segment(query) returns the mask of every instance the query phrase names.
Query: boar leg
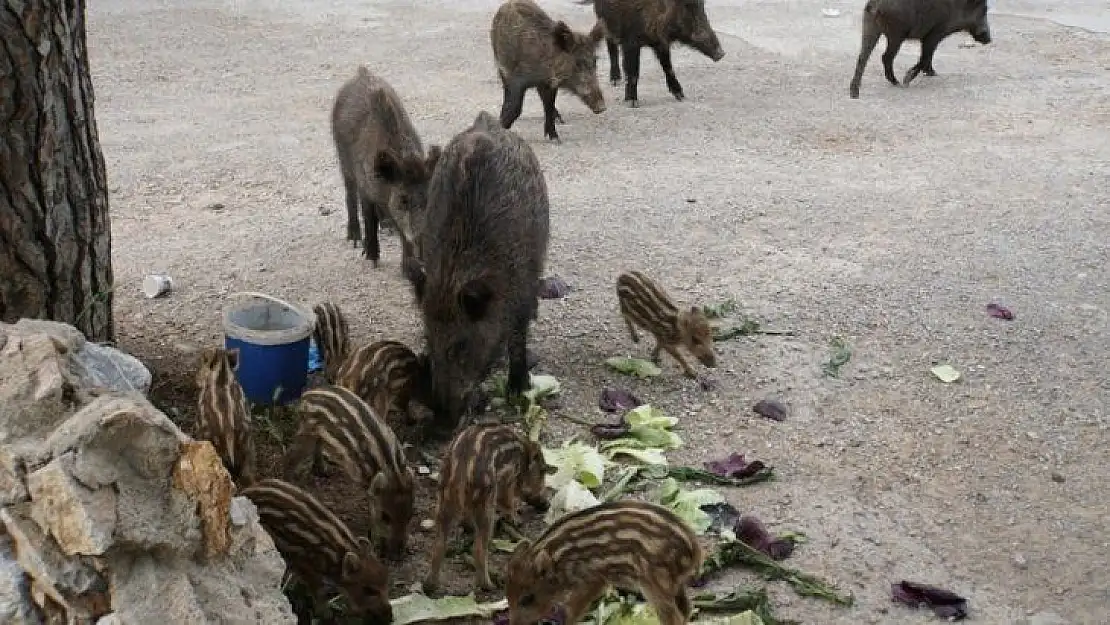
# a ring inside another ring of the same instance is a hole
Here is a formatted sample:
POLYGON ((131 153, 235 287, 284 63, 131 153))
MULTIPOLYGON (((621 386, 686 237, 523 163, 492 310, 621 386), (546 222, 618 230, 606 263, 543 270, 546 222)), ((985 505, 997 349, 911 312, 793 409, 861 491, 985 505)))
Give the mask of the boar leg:
POLYGON ((564 605, 566 612, 565 624, 580 623, 591 604, 605 592, 606 583, 594 583, 598 580, 586 579, 579 582, 569 594, 564 605))
POLYGON ((659 587, 655 584, 649 583, 642 588, 645 598, 655 608, 660 621, 661 625, 685 625, 688 620, 688 614, 684 613, 681 604, 688 604, 684 589, 680 589, 678 594, 673 594, 659 587))
POLYGON ((665 75, 667 88, 678 101, 683 101, 684 95, 681 84, 678 81, 673 69, 670 50, 668 46, 663 44, 655 44, 652 49, 665 75))
POLYGON ((349 176, 345 173, 343 174, 346 199, 346 204, 348 220, 347 225, 347 240, 351 240, 356 247, 361 238, 359 219, 359 193, 357 188, 357 184, 353 176, 349 176))
POLYGON ((545 136, 557 144, 561 142, 555 126, 555 119, 557 112, 555 107, 556 89, 546 84, 537 86, 537 90, 539 94, 544 110, 544 128, 545 136))
POLYGON ((368 198, 364 196, 362 198, 362 208, 364 225, 364 237, 363 241, 364 257, 372 261, 375 268, 379 266, 380 254, 379 239, 378 234, 380 207, 368 198))
POLYGON ((944 31, 939 28, 937 28, 930 32, 922 39, 921 46, 921 54, 917 63, 907 71, 903 78, 903 85, 907 86, 923 71, 930 76, 935 76, 936 74, 932 66, 933 57, 937 48, 944 37, 944 31))
POLYGON ((512 126, 522 113, 523 103, 526 88, 521 86, 519 82, 511 82, 503 78, 503 103, 500 117, 500 121, 503 128, 508 129, 512 126))
POLYGON ((628 315, 624 315, 624 320, 628 328, 631 339, 634 343, 639 343, 640 339, 639 335, 636 330, 635 326, 632 320, 628 315))
POLYGON ((683 369, 686 376, 692 378, 696 378, 697 375, 680 351, 673 345, 662 345, 662 349, 668 352, 680 365, 683 369))
POLYGON ((608 52, 610 68, 610 83, 615 86, 619 84, 621 80, 620 57, 619 53, 620 49, 618 43, 612 39, 606 38, 606 44, 608 52))
POLYGON ((861 42, 861 48, 858 56, 854 74, 850 86, 850 97, 853 99, 858 99, 860 86, 863 74, 866 66, 873 51, 876 46, 881 34, 878 27, 869 16, 864 15, 864 21, 861 42))
POLYGON ((884 68, 884 74, 887 80, 894 86, 898 86, 899 82, 894 74, 893 63, 905 38, 902 33, 894 34, 887 33, 887 46, 882 56, 882 60, 884 68))
POLYGON ((508 396, 519 396, 530 388, 529 372, 527 365, 527 343, 529 320, 529 311, 521 311, 517 316, 516 326, 509 340, 508 351, 509 369, 508 373, 507 388, 508 396))
POLYGON ((638 80, 640 68, 640 54, 641 50, 639 44, 621 44, 625 77, 625 90, 624 101, 630 102, 630 106, 634 108, 638 106, 638 80))
POLYGON ((474 538, 473 557, 476 570, 476 585, 483 590, 494 590, 494 584, 490 578, 488 553, 493 531, 495 513, 492 501, 485 509, 478 512, 474 518, 474 538))
POLYGON ((518 496, 515 489, 511 484, 499 489, 497 495, 497 505, 500 516, 516 527, 520 523, 520 517, 518 507, 518 496))

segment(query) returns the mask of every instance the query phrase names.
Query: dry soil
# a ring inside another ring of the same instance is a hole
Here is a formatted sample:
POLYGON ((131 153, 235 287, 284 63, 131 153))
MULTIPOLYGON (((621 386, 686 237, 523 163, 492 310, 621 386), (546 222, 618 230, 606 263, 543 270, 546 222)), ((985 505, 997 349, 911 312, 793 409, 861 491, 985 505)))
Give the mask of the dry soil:
MULTIPOLYGON (((550 441, 582 430, 558 415, 600 419, 596 396, 607 383, 628 388, 677 417, 687 446, 670 457, 691 466, 738 450, 775 466, 778 481, 726 493, 738 509, 761 516, 775 531, 800 530, 810 538, 790 561, 854 592, 858 604, 848 610, 798 596, 781 583, 771 584, 779 613, 809 623, 929 623, 935 617, 891 604, 889 584, 905 578, 945 586, 968 597, 977 623, 1110 623, 1107 429, 1110 230, 1110 42, 1105 35, 1040 19, 1053 9, 1034 2, 1004 3, 992 20, 993 45, 969 47, 967 35, 951 36, 936 55, 938 75, 899 89, 884 82, 877 49, 856 102, 846 94, 858 44, 860 0, 733 2, 708 3, 728 56, 716 64, 686 48, 675 52, 675 67, 689 99, 675 102, 651 53, 643 55, 639 110, 621 105, 622 87, 604 86, 610 110, 595 116, 571 94, 560 94, 562 146, 543 140, 541 108, 533 91, 514 129, 531 143, 544 166, 553 206, 549 272, 563 276, 574 289, 565 300, 544 302, 532 338, 540 370, 563 381, 562 407, 554 411, 550 441), (609 355, 645 355, 650 344, 632 345, 616 312, 614 279, 629 267, 651 272, 683 305, 737 299, 745 314, 796 336, 758 336, 721 343, 716 390, 705 392, 667 359, 662 377, 633 382, 603 367, 609 355), (853 356, 837 379, 821 373, 835 335, 850 344, 853 356), (764 397, 778 397, 792 407, 783 423, 761 419, 750 407, 764 397), (962 371, 962 380, 945 385, 929 372, 944 362, 962 371), (1014 310, 1012 322, 987 316, 990 301, 1014 310)), ((329 298, 349 313, 356 339, 398 338, 416 346, 421 327, 400 273, 398 240, 385 236, 382 267, 375 271, 344 238, 343 194, 327 123, 336 89, 364 62, 398 88, 427 143, 444 144, 483 108, 497 114, 501 101, 487 36, 494 0, 399 2, 340 0, 163 1, 103 0, 89 4, 89 33, 99 132, 110 178, 118 331, 122 346, 145 360, 155 373, 154 399, 188 429, 192 426, 194 349, 221 340, 220 313, 236 291, 257 290, 309 305, 329 298), (176 288, 167 299, 145 300, 138 287, 151 272, 168 272, 176 288)), ((365 528, 357 492, 333 477, 320 490, 359 529, 365 528)), ((396 570, 398 595, 425 569, 424 537, 416 537, 408 564, 396 570)), ((592 9, 566 0, 543 5, 578 29, 592 25, 592 9)), ((899 75, 916 59, 917 44, 907 44, 895 64, 899 75)), ((451 590, 466 592, 471 574, 455 563, 451 590)), ((279 444, 265 436, 265 466, 274 469, 279 444)), ((426 516, 431 490, 423 484, 421 510, 426 516)), ((737 572, 719 587, 749 579, 737 572)))

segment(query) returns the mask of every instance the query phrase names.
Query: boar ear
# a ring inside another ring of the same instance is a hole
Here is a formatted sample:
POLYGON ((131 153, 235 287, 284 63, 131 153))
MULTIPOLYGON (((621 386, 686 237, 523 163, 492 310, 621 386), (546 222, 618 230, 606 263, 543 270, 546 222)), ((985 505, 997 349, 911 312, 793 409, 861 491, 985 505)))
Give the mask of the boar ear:
POLYGON ((375 160, 375 173, 383 180, 388 183, 395 183, 400 182, 404 174, 404 166, 395 154, 386 150, 382 150, 377 153, 375 160))
POLYGON ((388 486, 388 479, 385 472, 379 472, 372 478, 369 490, 372 495, 377 495, 388 486))
POLYGON ((493 291, 490 285, 483 279, 474 279, 463 285, 459 296, 460 304, 471 321, 478 321, 486 315, 493 298, 493 291))
MULTIPOLYGON (((533 569, 538 578, 545 579, 551 577, 554 569, 554 563, 546 550, 542 549, 533 554, 533 569)), ((519 546, 515 549, 520 549, 519 546)))
POLYGON ((558 48, 565 52, 569 52, 574 48, 575 40, 573 32, 565 22, 559 20, 556 24, 552 32, 556 44, 558 48))
POLYGON ((360 559, 359 555, 352 552, 346 552, 343 556, 341 566, 341 574, 344 579, 348 579, 357 573, 360 567, 360 559))
POLYGON ((605 28, 599 20, 591 30, 588 36, 591 45, 596 47, 605 36, 605 28))
POLYGON ((372 544, 368 538, 364 536, 359 536, 356 540, 361 552, 364 554, 373 554, 373 548, 372 544))
POLYGON ((226 351, 227 359, 229 366, 233 371, 238 369, 240 358, 240 350, 237 348, 233 348, 226 351))

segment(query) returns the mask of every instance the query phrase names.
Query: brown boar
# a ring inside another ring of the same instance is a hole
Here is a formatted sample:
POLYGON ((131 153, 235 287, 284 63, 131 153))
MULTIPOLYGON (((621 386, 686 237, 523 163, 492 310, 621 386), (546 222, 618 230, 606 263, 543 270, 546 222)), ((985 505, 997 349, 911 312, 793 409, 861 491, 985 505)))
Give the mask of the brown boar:
POLYGON ((353 391, 370 404, 375 414, 386 419, 392 408, 402 412, 409 421, 413 420, 411 401, 414 397, 423 397, 427 379, 426 362, 403 343, 391 340, 383 340, 359 348, 352 352, 339 369, 334 383, 353 391))
POLYGON ((696 306, 681 312, 665 291, 656 283, 641 272, 631 271, 619 275, 616 286, 620 311, 634 343, 640 342, 636 326, 643 328, 654 336, 656 343, 651 355, 652 361, 658 364, 661 358, 661 351, 666 350, 681 366, 686 376, 694 379, 697 375, 677 347, 685 347, 704 365, 711 368, 717 366, 711 327, 705 314, 696 306))
POLYGON ((334 584, 345 596, 353 614, 365 616, 367 624, 386 625, 392 621, 393 616, 388 593, 390 588, 387 568, 373 556, 370 542, 364 537, 356 537, 346 524, 311 494, 292 484, 278 479, 264 479, 239 493, 253 502, 258 511, 260 523, 272 538, 277 549, 292 573, 312 591, 317 609, 326 606, 327 585, 334 584))
POLYGON ((346 317, 335 303, 325 302, 315 306, 313 311, 317 321, 312 334, 324 364, 324 377, 330 383, 334 383, 338 370, 347 358, 350 346, 349 327, 346 317))
POLYGON ((476 568, 476 584, 480 589, 491 590, 494 586, 489 573, 488 552, 498 514, 515 524, 519 523, 518 502, 522 500, 541 512, 547 510, 549 505, 544 488, 544 476, 555 469, 546 465, 540 445, 509 425, 483 424, 468 427, 457 435, 444 453, 435 519, 436 527, 429 572, 424 582, 424 589, 433 590, 438 587, 438 580, 449 538, 460 522, 469 521, 474 530, 473 556, 476 568))
POLYGON ((701 569, 704 553, 692 529, 678 516, 664 506, 637 500, 621 500, 601 504, 565 515, 547 528, 535 541, 523 541, 516 546, 507 567, 506 596, 509 606, 509 625, 531 625, 546 617, 557 602, 565 595, 566 623, 579 623, 588 608, 610 585, 629 591, 639 590, 655 609, 662 625, 682 625, 687 623, 692 607, 685 588, 701 569))
POLYGON ((249 407, 243 390, 236 376, 239 358, 239 349, 227 349, 220 347, 207 347, 202 350, 196 380, 199 390, 197 403, 196 438, 211 442, 228 470, 231 477, 240 487, 251 484, 256 476, 256 462, 249 407))
POLYGON ((373 410, 370 406, 352 391, 341 386, 327 385, 304 392, 298 406, 300 425, 286 455, 285 476, 287 480, 293 480, 302 464, 311 457, 314 464, 324 457, 338 464, 351 479, 367 489, 370 499, 372 536, 388 533, 383 552, 391 559, 400 558, 407 543, 409 525, 413 515, 415 478, 403 455, 402 445, 392 430, 373 410))
POLYGON ((510 397, 517 397, 530 387, 527 363, 527 342, 530 323, 537 311, 539 284, 546 258, 549 236, 549 197, 542 169, 531 147, 511 130, 503 129, 487 111, 480 112, 471 127, 457 134, 446 147, 431 180, 423 243, 423 264, 410 278, 424 324, 429 381, 428 404, 441 422, 453 431, 498 357, 507 351, 509 366, 507 389, 510 397))
POLYGON ((356 76, 342 86, 334 102, 331 121, 333 138, 344 183, 348 218, 347 239, 354 241, 363 240, 364 255, 377 267, 380 259, 378 232, 379 221, 388 215, 401 233, 403 251, 402 267, 407 269, 414 255, 412 221, 413 212, 422 210, 425 203, 428 172, 435 167, 440 148, 432 146, 426 155, 420 138, 399 96, 388 82, 360 65, 356 76), (359 233, 359 208, 361 204, 364 236, 359 233))
POLYGON ((992 42, 987 17, 987 0, 868 0, 863 10, 861 48, 850 87, 850 98, 858 98, 863 72, 880 37, 885 35, 887 44, 882 60, 886 79, 895 87, 899 84, 893 70, 893 62, 904 40, 921 41, 921 52, 918 62, 907 71, 902 84, 907 85, 920 73, 930 76, 937 75, 933 65, 933 57, 939 44, 950 35, 964 30, 976 41, 984 45, 992 42))
POLYGON ((705 13, 705 0, 595 0, 594 9, 598 22, 594 29, 604 33, 610 62, 610 80, 615 86, 621 80, 620 59, 622 55, 626 81, 624 100, 634 107, 638 106, 638 84, 641 48, 646 46, 652 49, 664 73, 668 90, 680 102, 685 96, 682 86, 676 78, 671 59, 671 46, 675 43, 690 46, 715 62, 719 61, 726 55, 705 13))
POLYGON ((525 92, 530 88, 535 88, 543 104, 545 136, 556 142, 560 141, 555 125, 556 120, 564 122, 555 105, 557 90, 564 89, 575 93, 596 115, 604 112, 606 107, 597 76, 596 52, 601 33, 576 33, 562 21, 555 21, 531 0, 509 0, 501 5, 493 17, 490 33, 490 39, 503 90, 503 102, 500 120, 504 128, 509 129, 521 114, 525 92))

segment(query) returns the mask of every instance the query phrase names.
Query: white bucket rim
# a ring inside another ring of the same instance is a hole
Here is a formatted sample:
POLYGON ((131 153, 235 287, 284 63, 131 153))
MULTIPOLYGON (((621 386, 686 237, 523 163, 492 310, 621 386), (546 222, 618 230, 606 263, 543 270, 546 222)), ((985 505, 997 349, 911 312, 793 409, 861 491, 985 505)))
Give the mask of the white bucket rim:
POLYGON ((275 303, 295 313, 299 318, 298 323, 291 328, 280 330, 255 330, 241 326, 231 321, 231 314, 245 308, 246 302, 240 302, 225 308, 222 315, 224 333, 227 338, 248 342, 256 345, 267 346, 285 345, 295 343, 310 337, 316 325, 315 314, 310 310, 302 306, 295 305, 279 298, 262 293, 250 291, 232 293, 230 297, 247 296, 275 303))

